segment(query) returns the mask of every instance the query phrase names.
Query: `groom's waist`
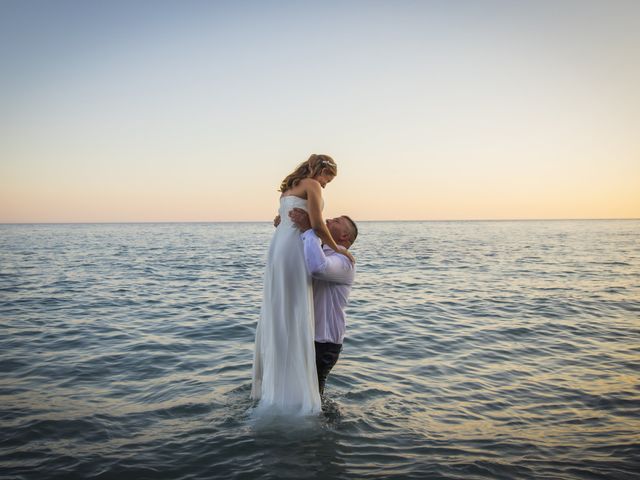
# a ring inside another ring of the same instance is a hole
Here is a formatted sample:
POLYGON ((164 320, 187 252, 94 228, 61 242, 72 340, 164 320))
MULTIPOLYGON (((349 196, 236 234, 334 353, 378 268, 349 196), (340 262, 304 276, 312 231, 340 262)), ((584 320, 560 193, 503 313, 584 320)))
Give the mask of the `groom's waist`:
POLYGON ((331 321, 326 319, 320 318, 316 314, 315 319, 315 330, 314 341, 321 343, 327 343, 342 344, 344 339, 345 331, 345 325, 344 321, 331 321))

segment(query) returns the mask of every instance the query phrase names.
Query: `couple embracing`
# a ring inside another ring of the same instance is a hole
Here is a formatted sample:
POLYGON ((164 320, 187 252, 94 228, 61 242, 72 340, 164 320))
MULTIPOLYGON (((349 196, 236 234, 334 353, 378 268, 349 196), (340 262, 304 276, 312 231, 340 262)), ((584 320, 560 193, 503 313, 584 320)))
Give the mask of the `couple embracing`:
POLYGON ((268 253, 264 278, 264 296, 256 332, 251 398, 259 401, 257 409, 276 413, 310 415, 321 412, 321 399, 327 375, 338 359, 345 331, 345 309, 355 273, 354 259, 348 250, 357 237, 357 226, 349 217, 344 216, 324 221, 322 214, 323 205, 322 190, 337 174, 337 165, 328 155, 313 155, 299 166, 284 179, 280 187, 281 192, 279 214, 275 221, 276 227, 268 253))

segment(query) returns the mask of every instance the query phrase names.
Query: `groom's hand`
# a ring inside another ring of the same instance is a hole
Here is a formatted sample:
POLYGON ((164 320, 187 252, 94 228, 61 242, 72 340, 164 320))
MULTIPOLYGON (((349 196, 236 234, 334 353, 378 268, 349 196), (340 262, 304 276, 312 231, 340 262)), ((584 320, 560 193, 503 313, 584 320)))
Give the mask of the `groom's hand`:
POLYGON ((280 215, 277 215, 274 219, 273 223, 274 227, 278 227, 281 221, 281 219, 280 215))
POLYGON ((289 212, 289 216, 294 224, 303 232, 308 231, 311 227, 311 225, 309 217, 306 211, 299 208, 295 208, 289 212))

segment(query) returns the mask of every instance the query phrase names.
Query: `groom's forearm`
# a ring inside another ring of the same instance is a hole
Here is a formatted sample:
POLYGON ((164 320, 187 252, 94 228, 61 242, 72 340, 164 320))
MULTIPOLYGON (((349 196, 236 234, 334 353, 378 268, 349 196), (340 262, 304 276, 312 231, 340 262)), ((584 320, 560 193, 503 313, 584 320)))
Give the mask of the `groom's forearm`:
POLYGON ((302 235, 305 262, 310 273, 313 276, 324 271, 326 267, 327 259, 321 247, 321 241, 314 231, 313 229, 307 229, 302 235))

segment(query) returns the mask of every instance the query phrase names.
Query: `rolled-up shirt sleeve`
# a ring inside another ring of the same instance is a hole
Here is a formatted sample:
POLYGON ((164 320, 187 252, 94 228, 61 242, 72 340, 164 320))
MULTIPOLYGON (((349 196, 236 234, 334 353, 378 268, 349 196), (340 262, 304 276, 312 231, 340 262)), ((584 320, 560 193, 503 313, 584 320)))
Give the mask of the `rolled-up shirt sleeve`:
POLYGON ((312 228, 302 234, 305 260, 308 269, 313 278, 330 282, 352 285, 354 278, 354 266, 346 256, 336 253, 330 255, 326 255, 321 245, 321 240, 315 233, 312 228))

